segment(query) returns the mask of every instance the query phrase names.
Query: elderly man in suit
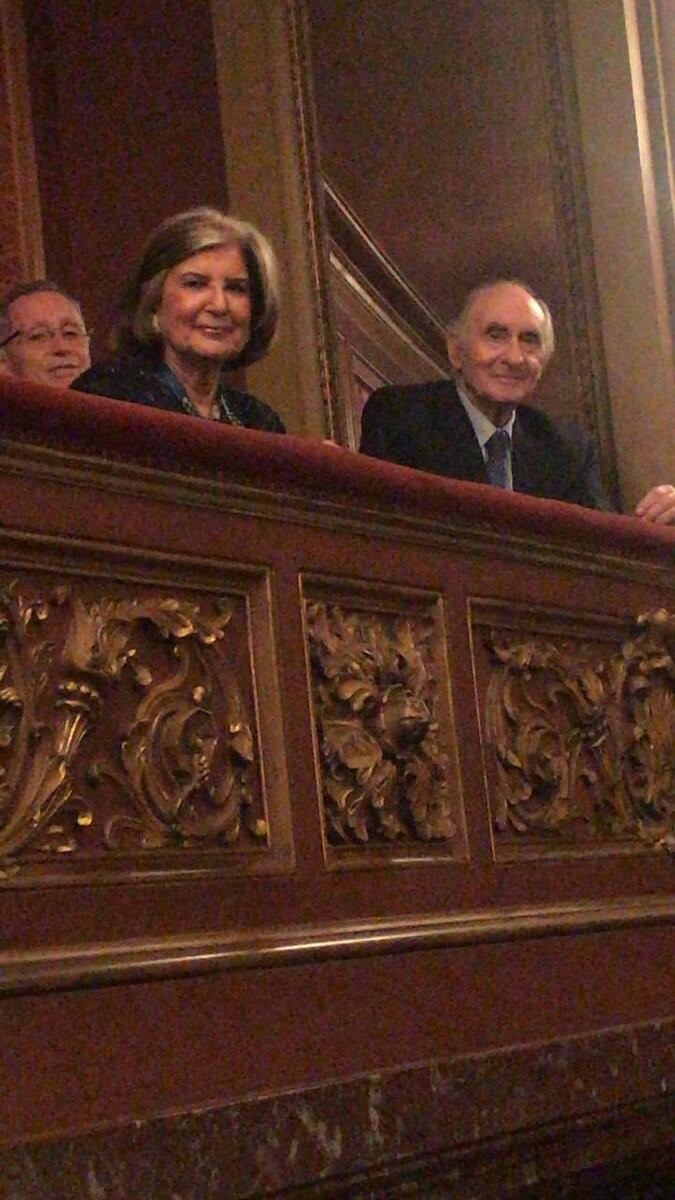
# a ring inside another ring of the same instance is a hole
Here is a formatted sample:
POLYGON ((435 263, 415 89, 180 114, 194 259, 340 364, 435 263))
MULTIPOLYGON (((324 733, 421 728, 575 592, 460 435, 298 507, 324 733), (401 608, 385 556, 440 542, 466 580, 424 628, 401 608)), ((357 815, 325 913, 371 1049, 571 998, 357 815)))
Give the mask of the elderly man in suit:
MULTIPOLYGON (((369 455, 449 477, 492 484, 534 496, 561 500, 593 508, 609 508, 599 478, 593 441, 574 423, 557 422, 525 402, 532 396, 554 348, 553 324, 548 308, 525 283, 515 280, 499 280, 474 289, 448 335, 448 352, 454 379, 415 385, 379 388, 369 399, 363 413, 361 451, 369 455)), ((667 484, 651 488, 635 511, 642 518, 664 524, 675 523, 675 487, 667 484)))

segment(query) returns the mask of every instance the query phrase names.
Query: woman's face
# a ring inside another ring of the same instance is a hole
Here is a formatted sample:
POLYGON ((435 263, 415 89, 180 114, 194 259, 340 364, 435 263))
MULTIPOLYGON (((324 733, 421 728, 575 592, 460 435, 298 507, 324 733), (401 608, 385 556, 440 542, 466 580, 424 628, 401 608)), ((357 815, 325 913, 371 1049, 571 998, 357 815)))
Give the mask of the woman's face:
POLYGON ((173 359, 204 359, 224 362, 236 357, 246 346, 250 338, 251 304, 249 275, 242 252, 238 245, 228 245, 200 251, 168 271, 156 315, 158 330, 164 345, 164 359, 169 362, 173 359))

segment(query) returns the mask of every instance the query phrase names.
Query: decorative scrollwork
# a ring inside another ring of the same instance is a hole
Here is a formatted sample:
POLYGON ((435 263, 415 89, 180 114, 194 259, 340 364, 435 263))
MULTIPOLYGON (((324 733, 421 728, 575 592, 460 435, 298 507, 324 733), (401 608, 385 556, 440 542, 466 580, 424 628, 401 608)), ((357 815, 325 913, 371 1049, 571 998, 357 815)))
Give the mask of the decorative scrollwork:
POLYGON ((103 598, 90 604, 68 589, 56 589, 49 597, 27 600, 14 585, 0 595, 0 858, 5 875, 16 869, 16 857, 24 853, 58 854, 235 844, 244 830, 256 840, 267 837, 266 821, 254 804, 255 755, 253 737, 236 677, 220 646, 234 609, 230 600, 216 601, 207 612, 188 600, 169 597, 103 598), (96 733, 106 716, 103 756, 94 762, 82 762, 81 742, 96 733), (50 641, 36 631, 41 622, 50 628, 50 641), (112 779, 114 796, 98 802, 112 779))
POLYGON ((491 630, 489 644, 494 666, 486 700, 486 729, 496 760, 495 824, 500 831, 584 839, 635 837, 675 850, 675 619, 663 609, 638 617, 633 636, 604 658, 587 643, 566 641, 558 643, 536 637, 525 640, 491 630))
POLYGON ((330 842, 340 845, 386 842, 402 838, 427 841, 452 838, 456 830, 451 816, 448 758, 439 745, 439 727, 435 712, 437 686, 432 657, 433 619, 427 615, 395 616, 379 613, 347 612, 337 605, 314 601, 307 609, 315 713, 321 761, 323 798, 330 842))

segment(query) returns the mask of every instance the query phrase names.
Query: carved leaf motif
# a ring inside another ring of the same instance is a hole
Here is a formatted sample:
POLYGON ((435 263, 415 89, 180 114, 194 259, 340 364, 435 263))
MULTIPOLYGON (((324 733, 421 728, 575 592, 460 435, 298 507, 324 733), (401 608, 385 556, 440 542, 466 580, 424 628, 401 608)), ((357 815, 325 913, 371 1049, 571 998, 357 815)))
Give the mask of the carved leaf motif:
POLYGON ((323 794, 329 838, 335 844, 375 844, 400 839, 431 841, 452 839, 456 832, 449 795, 447 757, 440 747, 438 722, 434 717, 437 687, 432 652, 434 625, 431 616, 399 617, 388 614, 346 611, 339 606, 316 602, 306 606, 315 715, 319 738, 323 794))
POLYGON ((97 835, 99 852, 107 846, 144 849, 193 844, 227 845, 236 842, 244 825, 253 838, 266 839, 266 822, 252 807, 252 773, 255 769, 254 741, 236 678, 225 657, 214 650, 233 614, 232 603, 221 599, 205 611, 190 601, 171 597, 103 598, 91 604, 64 588, 47 598, 21 596, 14 585, 0 596, 0 851, 6 876, 10 860, 26 850, 72 855, 80 849, 80 840, 98 829, 96 808, 73 794, 73 774, 82 742, 96 726, 103 708, 115 694, 143 693, 120 747, 120 769, 111 761, 85 774, 90 783, 116 781, 118 800, 97 835), (54 643, 37 632, 58 608, 61 632, 54 643))
MULTIPOLYGON (((122 761, 132 785, 134 798, 142 823, 153 828, 156 844, 167 844, 173 839, 185 840, 222 838, 227 844, 235 841, 240 831, 241 782, 235 774, 230 755, 214 769, 217 763, 218 731, 208 703, 211 696, 204 692, 204 704, 195 704, 186 682, 194 665, 188 651, 181 647, 179 668, 176 673, 154 688, 139 705, 131 732, 122 746, 122 761)), ((114 823, 109 831, 114 841, 114 823)))
POLYGON ((371 771, 382 758, 382 751, 377 741, 355 722, 343 721, 326 721, 323 728, 323 746, 327 756, 334 756, 347 767, 361 773, 371 771))
POLYGON ((498 831, 582 839, 640 836, 655 843, 671 836, 675 819, 675 620, 663 610, 637 618, 634 635, 604 659, 587 644, 569 640, 556 643, 534 637, 524 641, 492 629, 488 643, 494 666, 486 698, 486 727, 496 764, 495 823, 498 831))

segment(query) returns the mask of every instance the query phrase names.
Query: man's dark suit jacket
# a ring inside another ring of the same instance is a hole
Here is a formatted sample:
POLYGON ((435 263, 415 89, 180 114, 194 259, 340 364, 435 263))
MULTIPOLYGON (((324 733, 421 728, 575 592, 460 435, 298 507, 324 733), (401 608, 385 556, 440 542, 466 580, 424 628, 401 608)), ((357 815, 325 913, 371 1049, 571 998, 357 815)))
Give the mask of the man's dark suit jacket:
MULTIPOLYGON (((457 479, 488 483, 483 455, 471 424, 452 381, 442 380, 423 384, 383 387, 372 394, 363 411, 361 450, 365 454, 432 473, 457 479)), ((591 508, 609 509, 598 474, 595 450, 591 440, 575 423, 554 423, 543 411, 521 404, 517 409, 513 430, 512 469, 514 490, 538 497, 561 500, 591 508)))

